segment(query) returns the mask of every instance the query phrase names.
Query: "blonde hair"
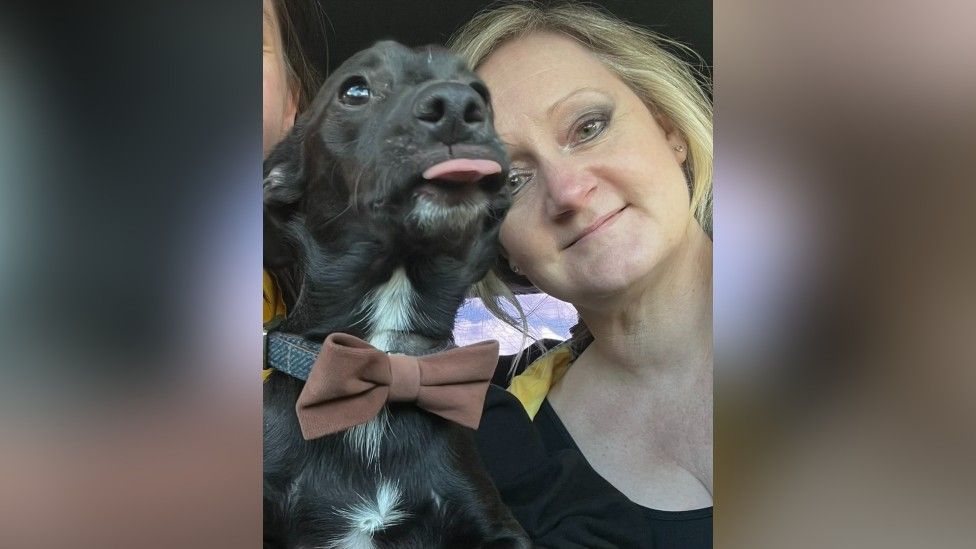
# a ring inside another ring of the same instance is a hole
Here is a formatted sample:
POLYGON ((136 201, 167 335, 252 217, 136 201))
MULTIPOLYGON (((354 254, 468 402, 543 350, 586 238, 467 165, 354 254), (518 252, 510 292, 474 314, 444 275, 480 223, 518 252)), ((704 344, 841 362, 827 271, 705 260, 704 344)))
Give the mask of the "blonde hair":
MULTIPOLYGON (((593 7, 576 3, 564 3, 547 6, 530 1, 510 3, 481 12, 452 35, 447 46, 476 69, 504 43, 537 32, 551 32, 572 38, 592 53, 642 100, 654 114, 664 116, 683 136, 688 146, 685 170, 689 185, 691 213, 707 234, 712 234, 712 187, 713 163, 712 106, 705 87, 708 79, 691 64, 682 60, 673 52, 680 52, 700 60, 700 56, 679 42, 627 22, 593 7)), ((524 315, 518 324, 499 307, 498 296, 515 303, 514 296, 500 284, 496 273, 491 273, 475 289, 475 294, 482 298, 487 308, 503 320, 517 327, 526 325, 524 315)), ((573 331, 572 340, 591 338, 581 322, 573 331)))
POLYGON ((571 37, 590 51, 643 101, 653 113, 663 115, 682 133, 688 145, 686 168, 690 181, 692 213, 705 231, 711 235, 713 154, 712 107, 708 96, 698 78, 705 79, 701 72, 672 53, 670 49, 701 58, 689 48, 673 40, 624 21, 586 5, 567 3, 544 7, 536 2, 517 2, 479 13, 450 38, 448 46, 475 69, 505 42, 538 32, 551 32, 571 37))

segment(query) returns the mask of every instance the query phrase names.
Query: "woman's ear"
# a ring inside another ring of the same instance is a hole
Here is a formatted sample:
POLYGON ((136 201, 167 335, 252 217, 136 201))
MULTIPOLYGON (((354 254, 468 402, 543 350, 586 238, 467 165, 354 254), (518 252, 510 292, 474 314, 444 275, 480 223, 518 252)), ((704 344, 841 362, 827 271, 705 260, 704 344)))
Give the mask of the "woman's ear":
POLYGON ((667 140, 671 148, 675 158, 679 165, 683 165, 687 159, 688 153, 688 147, 687 142, 681 132, 675 130, 667 135, 667 140))
POLYGON ((671 149, 674 156, 679 165, 683 165, 687 158, 688 152, 688 146, 687 141, 682 133, 671 120, 665 115, 661 113, 656 113, 655 119, 664 131, 666 140, 671 149))

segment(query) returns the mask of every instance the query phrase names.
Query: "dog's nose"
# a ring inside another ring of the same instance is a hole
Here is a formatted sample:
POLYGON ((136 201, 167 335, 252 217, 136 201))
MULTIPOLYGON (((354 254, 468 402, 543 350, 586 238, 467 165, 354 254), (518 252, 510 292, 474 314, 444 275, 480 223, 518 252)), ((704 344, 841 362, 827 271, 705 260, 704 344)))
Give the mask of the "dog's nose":
POLYGON ((422 90, 414 104, 414 115, 421 125, 429 129, 435 138, 445 144, 449 145, 468 138, 472 132, 483 128, 486 123, 486 106, 483 98, 470 86, 453 82, 441 82, 429 86, 422 90))

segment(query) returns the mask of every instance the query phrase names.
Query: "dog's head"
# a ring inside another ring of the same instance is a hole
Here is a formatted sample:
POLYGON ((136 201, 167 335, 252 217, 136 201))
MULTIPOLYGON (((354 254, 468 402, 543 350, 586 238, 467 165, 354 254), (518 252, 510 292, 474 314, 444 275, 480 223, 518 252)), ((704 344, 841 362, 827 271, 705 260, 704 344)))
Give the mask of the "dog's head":
POLYGON ((444 49, 434 46, 411 49, 387 40, 353 56, 332 74, 292 131, 271 154, 264 165, 265 240, 265 263, 271 266, 286 264, 295 258, 294 234, 284 228, 298 219, 313 239, 321 245, 351 232, 369 232, 373 238, 394 240, 398 248, 462 256, 473 240, 496 229, 511 200, 506 181, 508 163, 504 148, 494 131, 488 89, 464 63, 444 49))

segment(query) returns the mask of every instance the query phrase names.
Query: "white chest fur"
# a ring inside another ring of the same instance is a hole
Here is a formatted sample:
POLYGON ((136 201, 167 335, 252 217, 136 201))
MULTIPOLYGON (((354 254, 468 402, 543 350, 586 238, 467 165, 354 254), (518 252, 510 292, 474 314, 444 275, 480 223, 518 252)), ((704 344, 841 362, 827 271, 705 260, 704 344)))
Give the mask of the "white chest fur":
MULTIPOLYGON (((409 329, 413 323, 416 292, 402 267, 395 270, 388 281, 370 292, 364 303, 367 326, 367 341, 381 351, 390 351, 394 334, 409 329)), ((389 416, 384 408, 375 419, 345 431, 345 439, 350 445, 358 450, 367 463, 374 463, 378 458, 382 439, 389 425, 389 416)))
POLYGON ((351 503, 349 507, 339 510, 339 516, 346 522, 347 532, 342 538, 334 541, 329 547, 337 549, 374 549, 373 536, 376 532, 395 525, 408 518, 409 514, 402 509, 401 498, 398 487, 395 482, 383 480, 379 484, 375 497, 369 496, 360 496, 360 501, 351 503))
POLYGON ((417 297, 416 292, 402 267, 395 270, 388 281, 371 292, 364 303, 364 307, 367 314, 368 332, 368 342, 379 350, 390 351, 391 337, 395 332, 408 330, 412 325, 415 319, 415 302, 417 297))

